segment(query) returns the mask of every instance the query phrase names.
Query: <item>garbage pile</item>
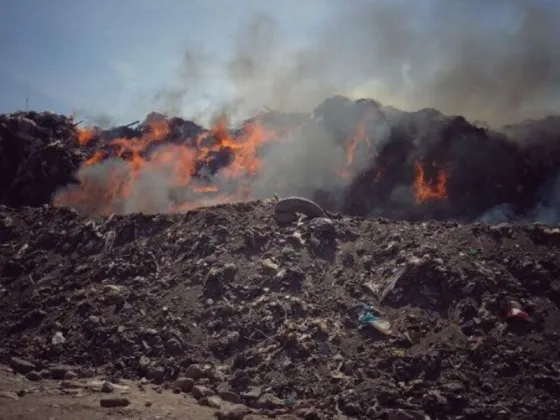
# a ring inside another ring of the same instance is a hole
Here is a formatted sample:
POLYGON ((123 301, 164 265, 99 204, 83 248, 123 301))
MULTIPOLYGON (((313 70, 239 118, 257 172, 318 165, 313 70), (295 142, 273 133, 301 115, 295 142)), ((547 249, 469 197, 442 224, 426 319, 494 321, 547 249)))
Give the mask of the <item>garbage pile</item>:
POLYGON ((189 120, 152 113, 144 120, 106 130, 93 127, 82 127, 67 118, 47 113, 22 113, 3 116, 0 142, 3 152, 0 173, 12 181, 1 186, 0 202, 13 206, 51 203, 60 207, 71 207, 84 214, 175 213, 213 204, 239 202, 270 197, 298 195, 313 199, 330 211, 366 217, 384 217, 396 220, 450 220, 463 222, 482 221, 496 223, 507 221, 560 223, 560 118, 554 117, 508 126, 495 130, 471 123, 459 116, 447 116, 434 109, 406 112, 366 99, 355 101, 340 96, 327 99, 310 114, 280 113, 268 109, 232 128, 226 118, 220 118, 207 129, 189 120), (35 142, 44 146, 29 146, 35 142))
POLYGON ((13 207, 24 206, 37 206, 50 203, 54 194, 60 186, 71 182, 74 175, 84 160, 84 156, 78 147, 75 130, 72 120, 66 117, 48 112, 19 112, 14 114, 0 115, 0 180, 0 203, 13 207))
POLYGON ((525 226, 392 221, 382 218, 371 220, 334 214, 307 199, 293 198, 222 205, 194 210, 183 215, 118 215, 90 218, 65 208, 44 207, 13 209, 0 207, 0 339, 0 361, 29 382, 57 380, 62 393, 74 390, 99 396, 102 407, 117 399, 127 406, 126 394, 119 395, 122 378, 139 380, 138 386, 193 396, 202 405, 213 407, 219 419, 250 419, 255 414, 275 418, 332 419, 532 419, 557 418, 560 413, 560 311, 560 230, 539 225, 525 226), (88 384, 102 377, 96 389, 88 384))

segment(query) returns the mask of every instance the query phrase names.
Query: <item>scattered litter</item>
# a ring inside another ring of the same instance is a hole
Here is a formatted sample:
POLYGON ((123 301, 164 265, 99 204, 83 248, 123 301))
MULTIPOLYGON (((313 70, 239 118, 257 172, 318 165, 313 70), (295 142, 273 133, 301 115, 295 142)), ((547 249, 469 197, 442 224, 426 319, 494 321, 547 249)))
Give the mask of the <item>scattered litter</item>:
POLYGON ((520 303, 516 301, 510 300, 504 306, 505 314, 507 319, 516 318, 525 320, 529 320, 530 318, 529 314, 525 311, 520 303))
POLYGON ((367 309, 360 312, 358 320, 361 326, 370 326, 374 328, 383 334, 388 335, 392 334, 391 329, 391 324, 386 320, 379 318, 373 314, 371 310, 367 309))

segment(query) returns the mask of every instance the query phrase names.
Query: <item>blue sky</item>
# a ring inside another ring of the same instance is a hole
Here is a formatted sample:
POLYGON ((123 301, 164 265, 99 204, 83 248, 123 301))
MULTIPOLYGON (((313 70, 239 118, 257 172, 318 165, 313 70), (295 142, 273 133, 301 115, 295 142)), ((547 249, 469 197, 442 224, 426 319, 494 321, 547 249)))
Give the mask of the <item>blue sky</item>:
POLYGON ((288 38, 282 41, 298 43, 313 35, 313 31, 330 12, 331 0, 285 0, 281 2, 252 0, 52 0, 16 0, 4 5, 0 18, 0 112, 8 112, 24 108, 28 96, 30 109, 48 109, 63 113, 72 112, 113 115, 122 120, 137 117, 138 101, 145 101, 147 110, 156 90, 171 83, 176 77, 184 52, 192 46, 203 48, 206 54, 225 56, 230 51, 233 37, 251 14, 262 11, 272 14, 288 38))

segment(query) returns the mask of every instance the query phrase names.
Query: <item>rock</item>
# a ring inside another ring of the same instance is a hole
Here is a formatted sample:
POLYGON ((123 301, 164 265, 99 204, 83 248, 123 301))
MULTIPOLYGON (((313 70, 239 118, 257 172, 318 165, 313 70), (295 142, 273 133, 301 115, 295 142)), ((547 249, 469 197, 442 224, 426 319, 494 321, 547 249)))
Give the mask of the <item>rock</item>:
POLYGON ((190 392, 192 389, 194 385, 194 380, 191 378, 182 377, 184 378, 178 378, 174 383, 174 387, 184 392, 190 392))
POLYGON ((331 219, 323 217, 318 217, 320 218, 315 218, 310 221, 309 225, 312 231, 317 232, 333 232, 334 230, 334 225, 331 219))
POLYGON ((102 398, 100 401, 100 406, 103 407, 107 408, 120 407, 125 407, 129 405, 130 405, 130 401, 128 398, 120 397, 114 397, 112 398, 102 398))
POLYGON ((26 378, 31 381, 38 381, 42 379, 41 375, 39 372, 35 371, 32 371, 27 373, 26 378))
POLYGON ((66 338, 63 335, 61 331, 55 333, 51 340, 51 343, 54 345, 60 345, 65 343, 66 342, 66 338))
POLYGON ((211 407, 216 409, 220 408, 222 404, 222 400, 217 396, 210 396, 208 397, 203 397, 199 399, 199 404, 205 406, 211 407))
POLYGON ((72 380, 77 378, 78 376, 79 375, 75 372, 71 370, 67 370, 69 371, 65 372, 63 379, 68 380, 72 380))
POLYGON ((101 388, 101 391, 105 393, 111 393, 115 390, 115 386, 110 382, 106 381, 104 381, 101 388))
POLYGON ((175 338, 171 338, 166 342, 165 346, 167 350, 168 350, 170 354, 177 355, 181 353, 182 351, 182 346, 181 342, 177 339, 175 338))
POLYGON ((243 398, 250 399, 258 399, 263 393, 263 389, 260 387, 250 387, 247 391, 242 393, 241 395, 243 398))
POLYGON ((188 367, 186 372, 185 375, 188 379, 189 378, 196 380, 203 378, 205 375, 204 371, 200 365, 196 364, 193 364, 188 367))
POLYGON ((263 260, 262 261, 261 263, 265 273, 274 274, 279 271, 279 265, 273 262, 271 259, 268 258, 263 260))
POLYGON ((142 355, 139 360, 139 366, 141 371, 144 372, 146 371, 151 362, 151 360, 149 357, 142 355))
POLYGON ((460 392, 464 390, 464 386, 460 382, 452 381, 453 382, 449 382, 442 385, 442 389, 449 392, 460 392))
POLYGON ((344 403, 342 408, 344 413, 350 416, 357 416, 360 412, 361 411, 360 407, 357 403, 351 402, 347 402, 345 403, 344 403))
POLYGON ((284 401, 274 395, 269 393, 265 393, 258 398, 256 405, 259 408, 272 409, 283 408, 284 406, 284 401))
POLYGON ((195 399, 199 399, 203 397, 209 397, 215 395, 214 391, 204 386, 200 385, 196 385, 192 387, 191 393, 195 399))
POLYGON ((16 357, 12 357, 10 360, 10 367, 16 372, 22 374, 26 374, 36 369, 36 365, 35 364, 20 358, 16 357))
POLYGON ((218 393, 219 397, 223 400, 232 403, 237 404, 241 403, 241 396, 231 391, 222 391, 218 393))
POLYGON ((165 369, 163 366, 155 365, 150 365, 146 370, 146 378, 150 380, 158 381, 162 381, 165 375, 165 369))
POLYGON ((243 420, 247 415, 251 413, 250 409, 244 405, 238 404, 225 407, 221 408, 216 414, 217 418, 220 420, 243 420))
POLYGON ((72 367, 64 365, 56 365, 58 366, 54 366, 49 369, 51 374, 52 379, 58 380, 62 380, 66 378, 65 377, 66 373, 72 370, 72 367))

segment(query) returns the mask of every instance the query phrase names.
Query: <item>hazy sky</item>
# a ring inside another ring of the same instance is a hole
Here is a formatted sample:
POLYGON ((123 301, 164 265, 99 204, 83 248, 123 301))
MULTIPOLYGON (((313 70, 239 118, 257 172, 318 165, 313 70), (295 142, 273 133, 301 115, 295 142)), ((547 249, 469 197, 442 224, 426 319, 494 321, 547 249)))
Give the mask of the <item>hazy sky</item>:
POLYGON ((478 118, 501 122, 508 118, 548 112, 556 107, 560 82, 560 57, 557 45, 560 35, 560 0, 136 0, 6 0, 0 15, 0 113, 25 108, 28 97, 30 109, 113 117, 120 122, 129 122, 153 110, 165 110, 187 115, 221 108, 225 97, 233 96, 237 112, 242 99, 246 109, 253 105, 289 109, 297 105, 312 107, 321 98, 335 93, 374 96, 383 102, 412 108, 433 107, 478 118))
POLYGON ((330 0, 285 0, 281 2, 256 0, 53 0, 12 0, 3 6, 0 21, 0 113, 25 107, 26 96, 32 109, 47 109, 67 113, 74 110, 115 115, 125 119, 137 116, 138 101, 145 101, 147 109, 155 91, 174 82, 186 49, 193 47, 203 49, 206 54, 225 56, 231 50, 233 37, 254 13, 264 11, 274 16, 283 33, 284 42, 300 43, 312 36, 315 28, 332 12, 330 0))

